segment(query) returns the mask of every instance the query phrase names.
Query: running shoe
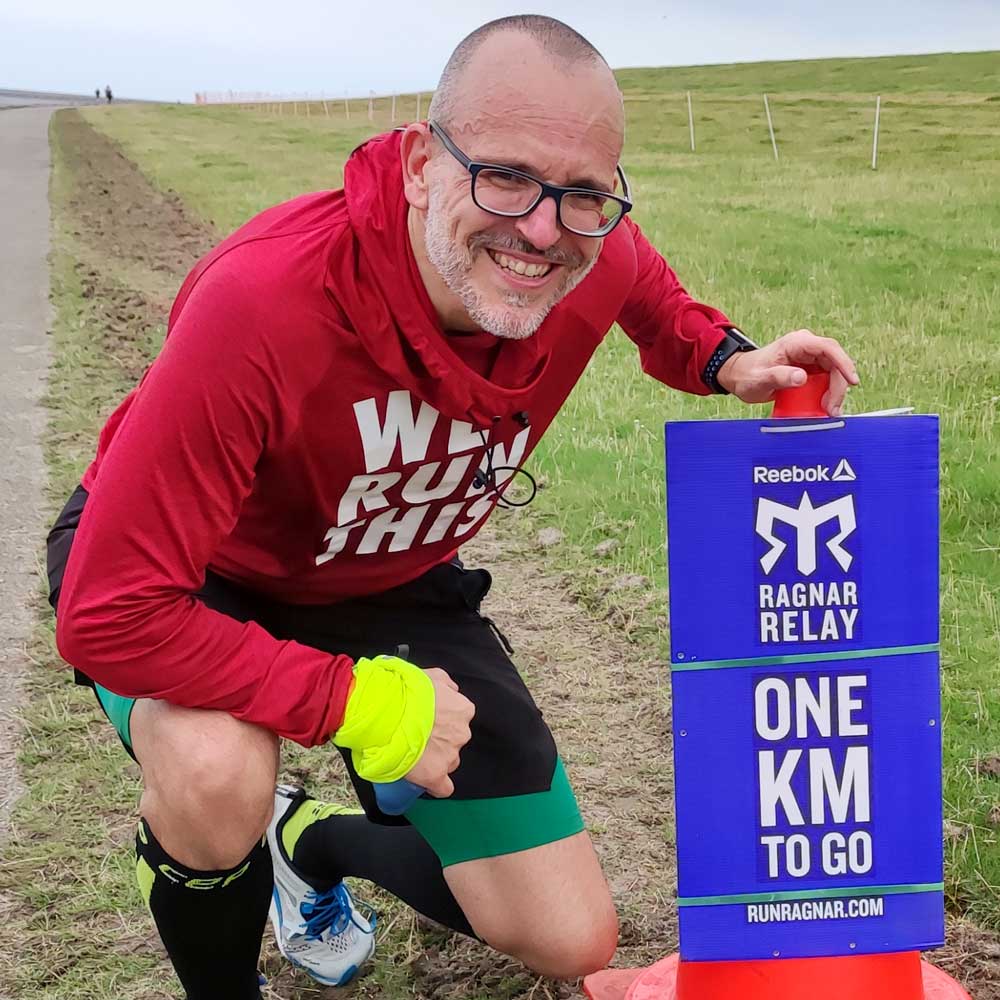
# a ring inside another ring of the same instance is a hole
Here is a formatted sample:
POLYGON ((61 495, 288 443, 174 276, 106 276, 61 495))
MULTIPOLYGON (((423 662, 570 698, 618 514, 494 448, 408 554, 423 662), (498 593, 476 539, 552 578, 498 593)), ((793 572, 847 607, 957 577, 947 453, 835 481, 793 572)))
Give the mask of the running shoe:
POLYGON ((293 964, 322 984, 340 986, 350 981, 374 951, 376 915, 370 906, 354 899, 343 880, 327 889, 316 889, 294 865, 287 845, 294 844, 294 835, 311 822, 328 815, 351 814, 359 811, 322 803, 309 797, 303 789, 279 784, 276 789, 274 815, 268 828, 267 837, 274 869, 274 886, 270 908, 270 917, 279 951, 293 964))

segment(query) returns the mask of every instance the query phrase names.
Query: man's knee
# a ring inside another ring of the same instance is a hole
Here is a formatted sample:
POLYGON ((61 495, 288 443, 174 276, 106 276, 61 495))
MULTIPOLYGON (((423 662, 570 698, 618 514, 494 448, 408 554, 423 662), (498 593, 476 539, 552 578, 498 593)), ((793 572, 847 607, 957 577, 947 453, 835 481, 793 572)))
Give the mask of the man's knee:
POLYGON ((182 862, 201 869, 225 869, 238 864, 261 838, 271 817, 278 759, 278 737, 259 727, 238 721, 226 713, 183 709, 157 702, 133 720, 133 737, 145 784, 141 810, 165 849, 182 862))
POLYGON ((495 948, 518 959, 538 974, 561 979, 573 979, 605 968, 613 957, 618 941, 618 927, 617 916, 611 899, 599 903, 592 911, 556 917, 542 929, 535 923, 531 925, 498 927, 484 937, 486 942, 495 948))
POLYGON ((476 933, 491 946, 516 958, 540 974, 556 978, 575 978, 607 966, 617 946, 617 917, 611 896, 593 847, 585 831, 519 852, 455 864, 444 871, 448 882, 476 933))

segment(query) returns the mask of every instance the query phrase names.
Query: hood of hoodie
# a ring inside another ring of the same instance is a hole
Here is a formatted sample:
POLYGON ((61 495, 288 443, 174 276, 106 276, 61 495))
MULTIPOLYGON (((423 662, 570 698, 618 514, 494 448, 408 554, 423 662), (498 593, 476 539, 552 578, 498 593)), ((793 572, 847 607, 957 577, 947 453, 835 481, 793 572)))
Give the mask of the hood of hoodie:
POLYGON ((353 330, 378 366, 421 399, 426 400, 445 416, 488 426, 497 416, 504 417, 523 409, 551 360, 551 340, 546 334, 547 321, 530 339, 502 341, 488 379, 468 367, 450 347, 420 275, 410 243, 400 157, 400 132, 374 138, 355 150, 345 166, 344 192, 352 238, 338 241, 332 252, 326 287, 350 321, 353 330))

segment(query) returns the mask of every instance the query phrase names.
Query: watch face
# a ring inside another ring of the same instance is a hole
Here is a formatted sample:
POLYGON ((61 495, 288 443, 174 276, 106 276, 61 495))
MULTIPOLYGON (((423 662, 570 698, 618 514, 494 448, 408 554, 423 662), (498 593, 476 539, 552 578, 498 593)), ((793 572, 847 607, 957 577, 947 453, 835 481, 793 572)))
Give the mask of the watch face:
POLYGON ((734 327, 730 327, 727 331, 730 337, 740 345, 738 349, 742 351, 757 349, 757 345, 741 331, 734 327))

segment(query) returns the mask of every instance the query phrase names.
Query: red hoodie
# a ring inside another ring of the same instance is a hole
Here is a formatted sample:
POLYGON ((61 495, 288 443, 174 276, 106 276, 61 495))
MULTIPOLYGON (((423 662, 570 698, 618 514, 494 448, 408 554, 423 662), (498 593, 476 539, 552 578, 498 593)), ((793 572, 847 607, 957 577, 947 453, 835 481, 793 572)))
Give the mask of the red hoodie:
POLYGON ((536 335, 524 341, 445 336, 418 272, 408 236, 397 133, 366 142, 347 161, 344 190, 303 196, 259 214, 199 262, 184 282, 170 315, 166 344, 138 386, 109 418, 82 484, 91 494, 73 546, 60 598, 57 641, 65 660, 114 692, 227 712, 308 746, 325 741, 340 723, 352 673, 352 660, 272 637, 263 628, 213 612, 192 596, 202 585, 206 568, 282 602, 316 604, 378 592, 413 579, 449 556, 483 525, 497 498, 472 482, 490 442, 493 466, 518 466, 529 455, 613 323, 618 322, 639 348, 645 372, 678 389, 705 394, 699 375, 721 338, 726 316, 689 298, 666 263, 629 219, 607 237, 592 273, 552 311, 536 335))

